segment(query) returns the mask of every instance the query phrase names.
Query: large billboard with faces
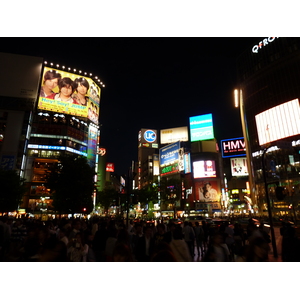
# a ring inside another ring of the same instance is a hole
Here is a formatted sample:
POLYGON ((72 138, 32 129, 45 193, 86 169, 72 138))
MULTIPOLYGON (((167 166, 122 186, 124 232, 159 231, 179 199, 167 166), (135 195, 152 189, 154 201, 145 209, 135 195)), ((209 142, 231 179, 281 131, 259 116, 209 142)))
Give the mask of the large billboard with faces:
POLYGON ((300 134, 300 108, 298 99, 292 100, 267 110, 255 116, 257 131, 258 135, 259 145, 264 145, 269 143, 275 141, 291 136, 295 135, 300 134))
POLYGON ((101 90, 97 84, 90 78, 81 75, 68 72, 47 67, 44 67, 38 104, 39 109, 88 118, 94 123, 98 125, 100 100, 100 96, 101 90))

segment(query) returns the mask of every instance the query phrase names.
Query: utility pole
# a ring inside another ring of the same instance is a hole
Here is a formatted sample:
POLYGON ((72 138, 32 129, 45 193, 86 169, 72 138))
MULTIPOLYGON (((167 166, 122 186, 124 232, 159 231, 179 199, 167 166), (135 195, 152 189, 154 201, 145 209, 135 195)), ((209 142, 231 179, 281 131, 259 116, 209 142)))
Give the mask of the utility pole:
POLYGON ((267 151, 271 146, 269 146, 263 150, 262 159, 262 166, 263 176, 264 180, 266 197, 268 210, 268 215, 269 217, 271 234, 272 242, 273 254, 276 259, 278 256, 276 243, 274 229, 273 225, 273 221, 271 207, 269 195, 268 190, 268 185, 266 177, 265 162, 265 154, 267 151))

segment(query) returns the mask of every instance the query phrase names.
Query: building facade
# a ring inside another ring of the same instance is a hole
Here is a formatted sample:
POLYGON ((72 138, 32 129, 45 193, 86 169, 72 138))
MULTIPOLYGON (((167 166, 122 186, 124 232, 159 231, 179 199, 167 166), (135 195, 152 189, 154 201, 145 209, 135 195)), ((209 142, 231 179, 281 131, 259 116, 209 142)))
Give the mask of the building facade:
POLYGON ((256 45, 252 45, 241 54, 237 61, 239 88, 242 94, 246 124, 246 132, 249 143, 249 150, 251 157, 251 165, 255 190, 255 197, 261 213, 266 212, 266 192, 267 192, 270 198, 273 213, 277 215, 283 215, 292 213, 296 214, 298 209, 300 181, 299 148, 300 140, 299 117, 299 109, 300 87, 299 81, 300 73, 300 38, 284 38, 270 37, 258 40, 256 45), (276 186, 284 188, 284 197, 276 196, 276 186), (266 191, 264 184, 265 179, 268 185, 268 190, 266 191))

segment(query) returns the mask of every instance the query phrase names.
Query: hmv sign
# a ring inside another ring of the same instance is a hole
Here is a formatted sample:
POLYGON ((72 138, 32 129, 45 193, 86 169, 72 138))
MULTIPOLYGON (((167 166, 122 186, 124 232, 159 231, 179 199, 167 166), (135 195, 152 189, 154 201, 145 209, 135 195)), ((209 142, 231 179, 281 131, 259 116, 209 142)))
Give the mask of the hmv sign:
POLYGON ((246 156, 246 149, 245 142, 243 137, 239 138, 236 138, 224 140, 221 140, 222 157, 224 158, 229 157, 235 157, 242 156, 246 156))

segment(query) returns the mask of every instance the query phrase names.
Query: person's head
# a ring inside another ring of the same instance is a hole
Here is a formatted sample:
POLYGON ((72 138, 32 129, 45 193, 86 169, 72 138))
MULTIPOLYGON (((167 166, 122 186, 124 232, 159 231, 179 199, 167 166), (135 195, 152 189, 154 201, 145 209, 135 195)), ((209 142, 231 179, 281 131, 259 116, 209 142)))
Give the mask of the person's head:
POLYGON ((76 78, 74 81, 75 88, 78 94, 85 95, 86 95, 88 90, 89 90, 89 84, 87 80, 85 78, 81 77, 80 78, 76 78))
POLYGON ((49 70, 44 74, 44 78, 43 85, 50 90, 54 89, 59 83, 61 79, 61 74, 57 72, 54 70, 49 70))
POLYGON ((58 85, 61 96, 68 98, 73 94, 74 90, 74 83, 69 77, 65 77, 61 79, 58 85))
POLYGON ((218 232, 217 233, 216 232, 212 238, 212 243, 215 245, 219 245, 224 243, 224 238, 222 234, 218 232))
POLYGON ((148 238, 152 237, 152 230, 150 226, 146 226, 144 231, 144 235, 148 238))
POLYGON ((181 227, 176 227, 173 232, 173 237, 175 240, 179 240, 183 239, 183 235, 181 227))
POLYGON ((165 228, 164 224, 160 223, 157 225, 157 230, 159 234, 163 234, 165 232, 165 228))
POLYGON ((133 262, 133 259, 131 250, 128 245, 127 245, 123 243, 117 243, 114 249, 113 256, 113 261, 116 262, 133 262))

